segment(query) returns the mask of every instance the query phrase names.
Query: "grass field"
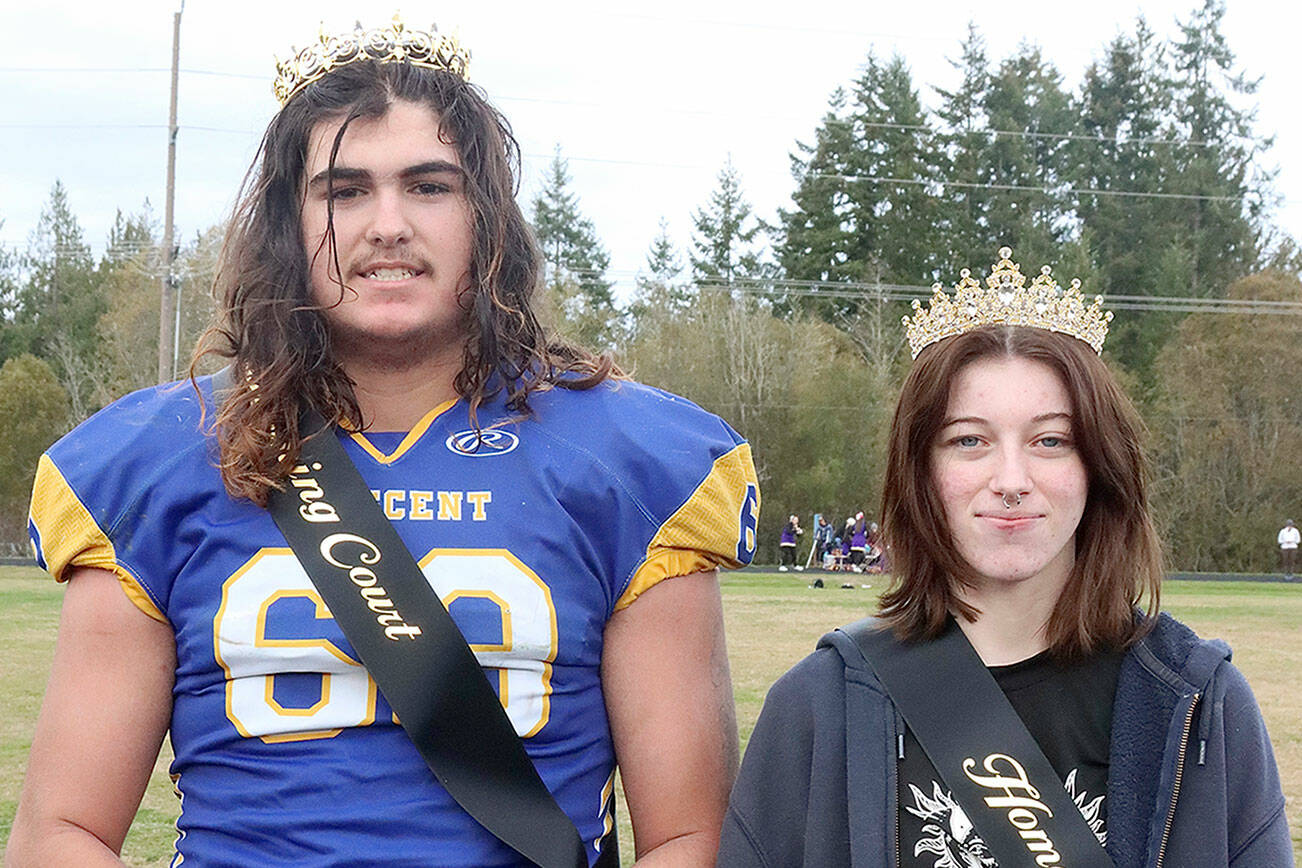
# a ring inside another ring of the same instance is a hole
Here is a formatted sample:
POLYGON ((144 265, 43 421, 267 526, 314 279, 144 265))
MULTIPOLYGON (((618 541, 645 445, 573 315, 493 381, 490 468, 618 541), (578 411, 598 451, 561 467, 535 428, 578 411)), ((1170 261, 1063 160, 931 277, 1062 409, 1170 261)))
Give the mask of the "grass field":
MULTIPOLYGON (((1164 587, 1164 607, 1206 636, 1225 638, 1235 650, 1234 660, 1252 684, 1271 733, 1284 784, 1295 853, 1302 862, 1302 692, 1296 688, 1302 669, 1302 586, 1246 582, 1171 582, 1164 587)), ((726 575, 722 583, 729 650, 743 747, 759 713, 767 687, 786 669, 807 654, 823 631, 869 613, 882 586, 879 577, 871 590, 808 589, 801 574, 746 573, 726 575)), ((0 568, 0 707, 6 712, 0 719, 0 849, 8 837, 35 719, 53 648, 61 591, 34 568, 0 568)), ((136 866, 164 866, 171 852, 177 803, 166 773, 168 755, 161 758, 123 852, 127 863, 136 866)), ((625 865, 631 862, 631 835, 621 812, 625 865)))

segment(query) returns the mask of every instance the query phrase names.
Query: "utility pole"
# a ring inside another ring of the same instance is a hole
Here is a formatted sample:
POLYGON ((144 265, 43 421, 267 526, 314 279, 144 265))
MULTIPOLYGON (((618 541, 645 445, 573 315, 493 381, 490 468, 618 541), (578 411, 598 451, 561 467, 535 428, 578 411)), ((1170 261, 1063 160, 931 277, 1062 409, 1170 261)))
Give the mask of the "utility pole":
POLYGON ((182 0, 181 7, 174 15, 174 26, 171 73, 171 82, 164 229, 162 245, 163 263, 161 282, 158 358, 158 383, 170 381, 174 377, 173 352, 177 336, 175 319, 177 310, 176 287, 173 273, 174 259, 173 241, 174 223, 175 166, 177 131, 177 104, 179 61, 179 41, 181 17, 185 5, 182 0))

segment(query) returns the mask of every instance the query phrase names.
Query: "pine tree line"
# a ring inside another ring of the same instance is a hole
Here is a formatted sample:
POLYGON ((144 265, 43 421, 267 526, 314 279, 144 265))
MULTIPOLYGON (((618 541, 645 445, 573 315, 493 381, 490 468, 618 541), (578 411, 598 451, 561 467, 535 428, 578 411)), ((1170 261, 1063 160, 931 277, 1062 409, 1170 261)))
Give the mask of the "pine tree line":
MULTIPOLYGON (((1204 0, 1170 42, 1160 42, 1141 18, 1131 33, 1118 35, 1085 71, 1075 92, 1065 89, 1063 74, 1034 45, 1020 44, 1009 57, 991 59, 981 33, 972 25, 955 60, 958 82, 952 90, 933 88, 936 108, 927 108, 903 58, 868 55, 853 82, 835 91, 811 141, 798 141, 790 160, 795 192, 770 226, 756 217, 729 160, 707 202, 691 214, 690 277, 695 283, 760 286, 776 315, 809 314, 852 330, 867 311, 882 316, 881 298, 871 291, 849 292, 838 286, 916 287, 957 280, 960 269, 983 270, 1005 244, 1026 264, 1052 263, 1058 275, 1080 278, 1090 293, 1160 298, 1223 298, 1232 281, 1269 265, 1296 269, 1302 261, 1296 243, 1268 224, 1274 173, 1262 163, 1270 141, 1255 134, 1249 100, 1257 85, 1240 71, 1221 31, 1224 0, 1204 0)), ((599 293, 585 292, 589 323, 577 333, 617 345, 620 315, 614 308, 605 274, 609 259, 590 222, 580 215, 559 150, 541 194, 534 201, 535 224, 553 272, 600 282, 599 293), (607 320, 593 325, 592 310, 607 320), (580 230, 563 238, 565 225, 580 230)), ((1144 384, 1152 385, 1154 360, 1180 318, 1151 312, 1124 318, 1112 340, 1114 358, 1144 384)), ((649 252, 645 273, 658 283, 656 263, 674 253, 663 230, 649 252)))

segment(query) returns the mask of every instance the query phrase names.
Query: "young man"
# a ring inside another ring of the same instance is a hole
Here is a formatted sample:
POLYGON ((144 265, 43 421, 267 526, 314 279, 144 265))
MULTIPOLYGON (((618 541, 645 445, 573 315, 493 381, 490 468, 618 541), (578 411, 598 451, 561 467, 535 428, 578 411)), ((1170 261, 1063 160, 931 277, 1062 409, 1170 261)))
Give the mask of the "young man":
POLYGON ((619 762, 640 865, 711 865, 738 749, 714 568, 750 561, 759 497, 748 446, 725 423, 683 400, 624 380, 609 361, 545 336, 533 314, 539 255, 514 200, 517 148, 505 122, 464 79, 467 56, 453 40, 395 26, 328 39, 281 68, 276 91, 282 103, 229 232, 217 286, 224 313, 207 349, 231 359, 233 389, 215 394, 211 380, 135 393, 107 408, 56 444, 41 460, 31 514, 32 538, 44 567, 68 584, 56 654, 7 855, 10 865, 114 865, 165 734, 170 731, 182 809, 176 859, 203 865, 519 865, 523 859, 479 825, 437 783, 263 506, 272 487, 283 486, 299 455, 299 413, 308 406, 325 418, 477 656, 540 776, 579 832, 589 863, 610 845, 615 760, 619 762))

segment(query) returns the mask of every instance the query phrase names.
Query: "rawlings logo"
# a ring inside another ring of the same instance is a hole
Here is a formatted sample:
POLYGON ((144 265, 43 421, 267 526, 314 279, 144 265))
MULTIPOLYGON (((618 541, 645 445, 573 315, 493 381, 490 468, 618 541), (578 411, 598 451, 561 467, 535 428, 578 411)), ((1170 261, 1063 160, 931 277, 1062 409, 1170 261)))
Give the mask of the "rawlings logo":
POLYGON ((502 429, 486 429, 477 431, 472 429, 451 434, 446 441, 447 448, 454 453, 471 457, 486 457, 506 454, 513 451, 520 443, 517 435, 502 429))

